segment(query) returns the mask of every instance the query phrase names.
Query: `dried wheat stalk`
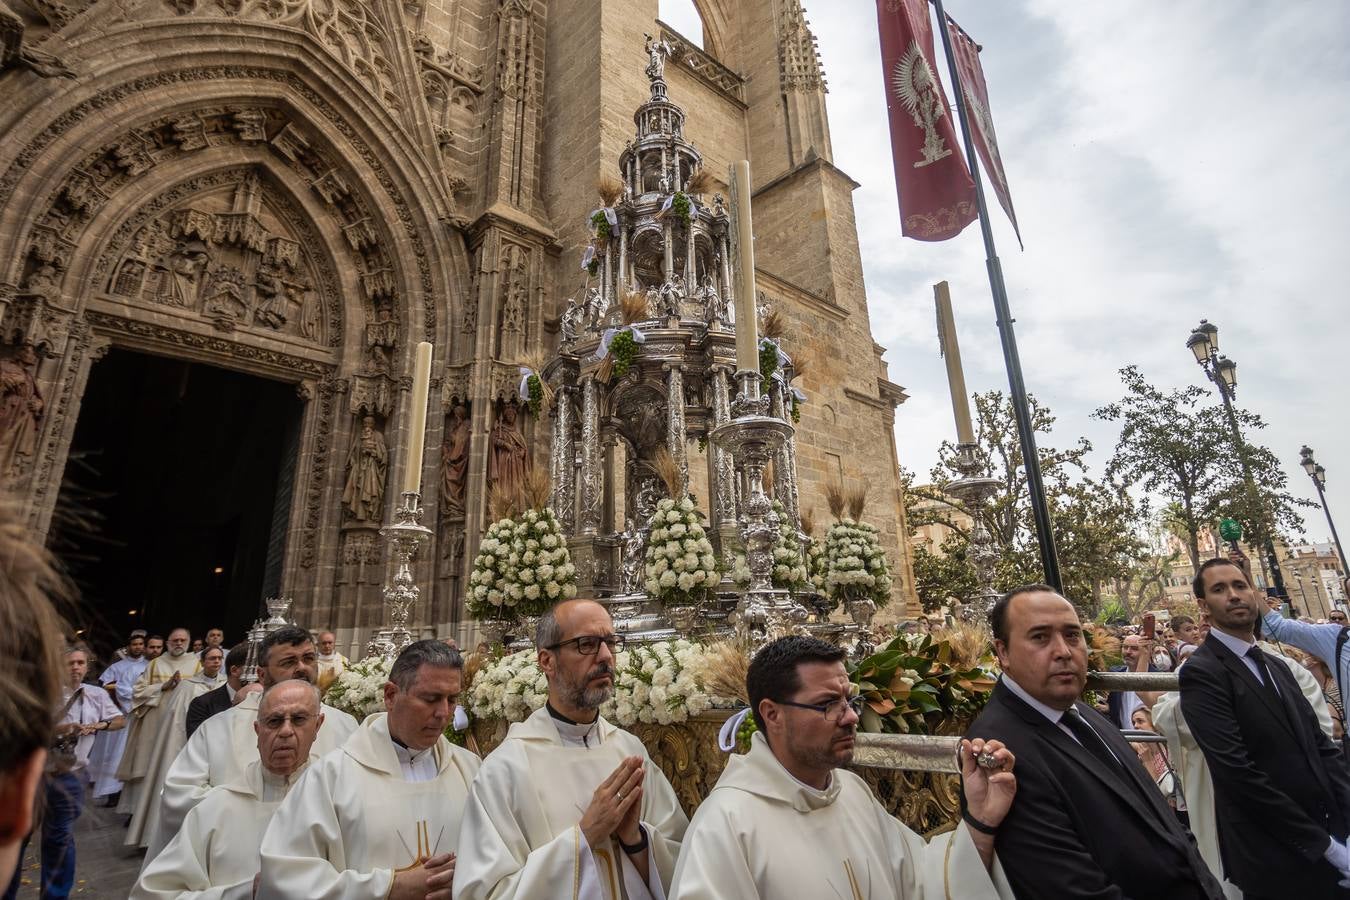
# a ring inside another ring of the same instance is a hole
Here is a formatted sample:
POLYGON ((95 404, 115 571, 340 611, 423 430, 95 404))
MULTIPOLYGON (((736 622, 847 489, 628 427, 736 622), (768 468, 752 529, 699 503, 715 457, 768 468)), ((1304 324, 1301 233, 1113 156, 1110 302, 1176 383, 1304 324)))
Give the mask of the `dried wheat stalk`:
POLYGON ((860 521, 866 505, 867 494, 868 490, 866 483, 848 492, 846 496, 846 502, 850 517, 856 521, 860 521))
POLYGON ((548 356, 542 349, 526 353, 521 359, 519 365, 529 369, 539 377, 542 387, 542 398, 540 414, 541 419, 545 412, 551 408, 554 397, 554 390, 547 380, 543 377, 543 371, 549 360, 548 356))
POLYGON ((519 490, 503 490, 499 482, 489 485, 487 497, 487 507, 490 519, 494 522, 507 518, 513 518, 519 513, 521 499, 519 490))
POLYGON ((684 493, 683 489, 683 474, 678 463, 666 447, 661 447, 654 454, 650 462, 651 467, 654 472, 661 480, 666 488, 668 496, 674 499, 681 499, 684 493))
POLYGON ((623 195, 623 182, 612 174, 602 174, 597 180, 595 186, 604 207, 613 207, 623 195))
POLYGON ((746 682, 750 659, 748 650, 732 641, 723 641, 709 646, 706 651, 703 677, 704 689, 712 696, 724 698, 748 705, 749 699, 746 682))
POLYGON ((805 511, 801 515, 800 520, 802 531, 809 536, 813 536, 815 532, 815 511, 813 509, 805 511))
POLYGON ((828 508, 836 520, 842 519, 847 503, 847 497, 843 485, 837 481, 826 485, 825 491, 828 508))
POLYGON ((518 488, 521 509, 544 510, 549 504, 552 492, 552 487, 549 474, 540 467, 531 467, 526 473, 518 488))
POLYGON ((685 185, 685 189, 687 193, 699 195, 705 194, 714 188, 715 184, 715 180, 711 174, 705 169, 700 169, 687 180, 685 185))
POLYGON ((619 305, 623 323, 627 325, 646 320, 650 315, 647 295, 643 291, 630 290, 624 292, 619 301, 619 305))
POLYGON ((763 318, 760 330, 762 336, 777 340, 785 333, 786 327, 786 323, 782 315, 775 309, 768 312, 763 318))

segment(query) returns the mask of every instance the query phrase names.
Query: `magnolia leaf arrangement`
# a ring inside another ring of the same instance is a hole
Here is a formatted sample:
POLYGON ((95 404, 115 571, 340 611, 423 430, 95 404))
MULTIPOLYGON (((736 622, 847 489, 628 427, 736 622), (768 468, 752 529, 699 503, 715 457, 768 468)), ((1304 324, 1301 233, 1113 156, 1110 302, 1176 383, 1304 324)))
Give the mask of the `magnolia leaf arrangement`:
POLYGON ((872 655, 849 666, 849 675, 865 701, 859 729, 866 732, 930 734, 939 733, 960 733, 984 705, 996 681, 993 658, 987 656, 987 639, 960 634, 961 625, 945 633, 900 635, 872 655), (979 647, 974 657, 967 651, 972 647, 979 647))

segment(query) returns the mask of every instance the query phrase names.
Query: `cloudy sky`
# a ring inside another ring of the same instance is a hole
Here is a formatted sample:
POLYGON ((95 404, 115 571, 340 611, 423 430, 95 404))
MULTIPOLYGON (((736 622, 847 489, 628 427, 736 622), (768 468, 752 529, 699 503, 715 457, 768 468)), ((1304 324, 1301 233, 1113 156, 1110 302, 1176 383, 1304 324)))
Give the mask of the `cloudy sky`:
MULTIPOLYGON (((1202 317, 1218 324, 1221 349, 1238 363, 1238 401, 1269 421, 1259 440, 1285 459, 1292 489, 1315 500, 1313 485, 1298 465, 1300 444, 1310 444, 1329 473, 1328 497, 1343 531, 1350 530, 1350 428, 1346 414, 1347 258, 1350 254, 1350 52, 1350 4, 1342 0, 1116 3, 1081 3, 1059 0, 947 0, 946 9, 981 45, 995 125, 1026 247, 1022 253, 1001 210, 994 206, 994 232, 1006 277, 1027 386, 1059 416, 1051 442, 1062 447, 1083 433, 1096 445, 1092 471, 1099 475, 1115 442, 1116 428, 1089 418, 1092 409, 1121 395, 1117 369, 1136 363, 1153 382, 1166 388, 1204 380, 1183 341, 1202 317)), ((854 195, 874 334, 887 349, 891 377, 912 395, 896 415, 902 464, 926 476, 940 442, 954 434, 942 360, 937 352, 931 284, 950 281, 969 390, 1007 389, 977 224, 945 244, 902 240, 889 147, 874 1, 804 0, 827 72, 835 163, 863 185, 854 195)), ((691 0, 662 0, 662 16, 687 36, 700 34, 691 0)), ((1307 510, 1308 535, 1321 541, 1329 533, 1320 510, 1307 510)))

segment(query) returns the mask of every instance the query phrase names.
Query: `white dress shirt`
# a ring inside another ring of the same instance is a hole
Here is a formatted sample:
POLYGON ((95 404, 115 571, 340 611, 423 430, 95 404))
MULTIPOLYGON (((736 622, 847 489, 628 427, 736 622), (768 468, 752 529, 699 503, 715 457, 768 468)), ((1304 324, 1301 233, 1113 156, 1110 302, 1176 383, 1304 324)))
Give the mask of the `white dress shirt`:
MULTIPOLYGON (((1266 681, 1266 674, 1248 654, 1249 650, 1256 645, 1253 637, 1244 638, 1231 635, 1216 628, 1211 628, 1208 639, 1216 639, 1238 657, 1255 676, 1260 683, 1264 685, 1266 681)), ((1271 680, 1278 695, 1279 691, 1278 684, 1271 680)))
POLYGON ((437 777, 438 771, 437 763, 433 751, 434 747, 419 751, 414 751, 395 741, 394 748, 400 764, 404 778, 407 782, 416 783, 431 781, 437 777))

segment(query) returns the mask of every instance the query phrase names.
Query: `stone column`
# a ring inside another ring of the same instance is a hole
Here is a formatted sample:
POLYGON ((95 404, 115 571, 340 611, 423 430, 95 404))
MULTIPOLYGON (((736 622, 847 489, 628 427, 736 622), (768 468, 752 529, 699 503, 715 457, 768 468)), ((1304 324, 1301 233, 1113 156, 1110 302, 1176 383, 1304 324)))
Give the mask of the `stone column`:
POLYGON ((664 280, 669 283, 673 278, 674 273, 673 264, 673 221, 669 213, 663 221, 664 280))
POLYGON ((667 446, 672 457, 678 465, 681 473, 680 491, 682 496, 688 492, 688 466, 686 450, 685 405, 683 381, 683 365, 668 363, 664 365, 667 375, 667 399, 668 411, 667 434, 667 446))
POLYGON ((580 534, 595 535, 598 531, 602 502, 603 478, 599 429, 599 414, 598 387, 593 377, 585 377, 582 388, 582 448, 580 534))
POLYGON ((562 386, 557 389, 554 408, 553 439, 550 461, 550 470, 553 486, 553 509, 564 532, 570 535, 575 529, 575 475, 574 464, 575 448, 573 434, 571 395, 575 388, 562 386))

